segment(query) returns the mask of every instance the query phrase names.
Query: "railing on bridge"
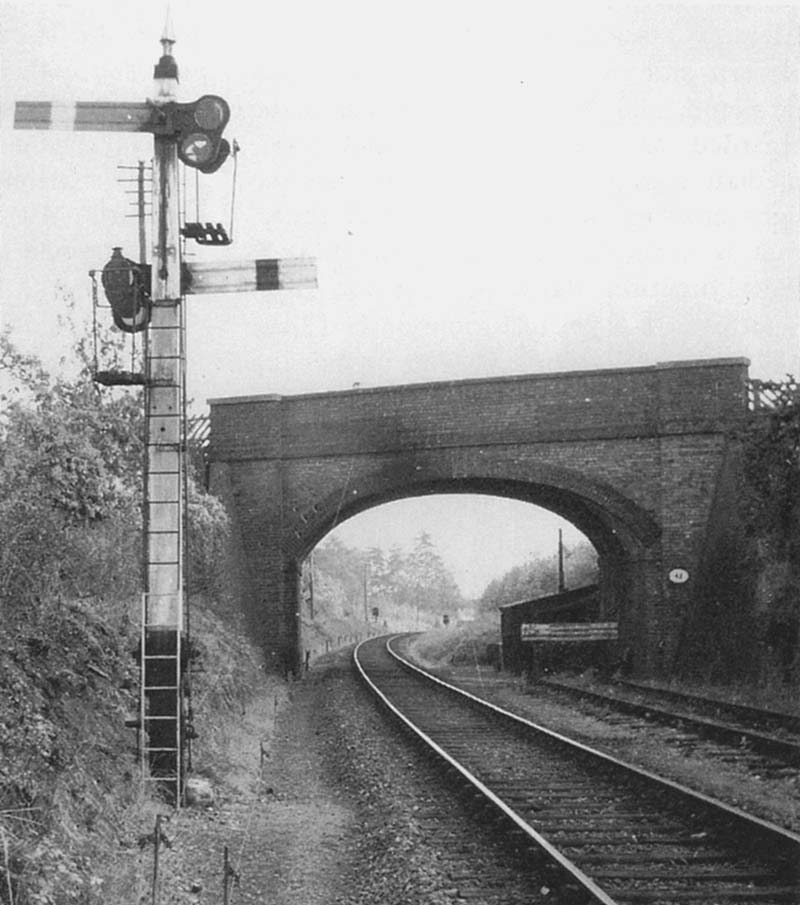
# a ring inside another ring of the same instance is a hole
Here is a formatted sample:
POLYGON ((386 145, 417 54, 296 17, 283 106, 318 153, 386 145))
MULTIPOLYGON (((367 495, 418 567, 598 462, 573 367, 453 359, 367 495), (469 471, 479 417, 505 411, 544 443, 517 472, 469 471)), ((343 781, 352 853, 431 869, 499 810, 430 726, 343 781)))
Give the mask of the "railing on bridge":
POLYGON ((754 379, 748 380, 748 409, 753 412, 762 413, 771 413, 792 404, 797 405, 800 401, 800 386, 794 378, 790 377, 785 381, 765 381, 754 379))
POLYGON ((210 415, 188 416, 186 423, 186 441, 189 458, 200 479, 207 485, 208 457, 208 451, 210 440, 210 415))
POLYGON ((210 435, 210 416, 206 414, 207 415, 191 416, 187 418, 187 442, 198 446, 207 447, 210 435))

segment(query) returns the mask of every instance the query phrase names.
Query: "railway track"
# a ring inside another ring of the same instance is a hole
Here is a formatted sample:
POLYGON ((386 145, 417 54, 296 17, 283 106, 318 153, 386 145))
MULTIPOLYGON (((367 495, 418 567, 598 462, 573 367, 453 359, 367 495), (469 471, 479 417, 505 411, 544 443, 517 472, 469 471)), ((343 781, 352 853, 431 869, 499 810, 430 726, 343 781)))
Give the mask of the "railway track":
POLYGON ((752 773, 762 776, 775 777, 795 775, 800 762, 800 717, 767 711, 633 682, 619 682, 600 688, 583 686, 567 680, 545 679, 536 686, 573 699, 580 698, 593 705, 638 719, 637 729, 644 732, 649 721, 681 728, 681 733, 671 741, 687 753, 698 752, 711 759, 734 760, 752 773))
POLYGON ((693 693, 637 681, 620 679, 616 683, 620 688, 645 693, 653 697, 677 703, 746 727, 774 734, 782 733, 796 735, 800 741, 800 715, 774 710, 769 710, 693 693))
POLYGON ((382 702, 474 796, 477 802, 516 835, 522 834, 557 879, 551 882, 558 902, 669 905, 692 902, 711 905, 800 903, 800 836, 581 745, 482 701, 419 670, 393 652, 385 639, 375 639, 359 644, 354 656, 360 675, 382 702))

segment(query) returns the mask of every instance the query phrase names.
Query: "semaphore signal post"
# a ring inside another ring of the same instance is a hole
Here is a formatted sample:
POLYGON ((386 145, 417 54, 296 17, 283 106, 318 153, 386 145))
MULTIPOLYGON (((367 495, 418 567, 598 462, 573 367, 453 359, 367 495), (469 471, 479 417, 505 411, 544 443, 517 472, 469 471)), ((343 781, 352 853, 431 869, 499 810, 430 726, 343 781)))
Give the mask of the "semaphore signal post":
POLYGON ((129 333, 144 332, 144 374, 104 374, 104 384, 144 384, 145 391, 146 459, 144 498, 145 583, 142 610, 140 708, 139 719, 143 776, 169 787, 177 804, 181 803, 187 766, 184 703, 185 670, 187 661, 185 561, 186 535, 185 335, 183 305, 186 294, 309 288, 316 287, 315 261, 307 258, 261 259, 223 265, 182 262, 182 242, 192 238, 200 244, 231 244, 220 225, 189 223, 180 225, 179 164, 209 174, 218 170, 231 151, 222 135, 230 116, 228 105, 219 95, 204 95, 192 103, 178 103, 178 68, 172 53, 174 39, 168 24, 161 39, 162 54, 155 68, 153 97, 145 103, 86 102, 60 106, 45 102, 17 102, 14 128, 147 132, 154 135, 152 178, 152 264, 130 261, 117 247, 102 272, 102 282, 117 328, 129 333))

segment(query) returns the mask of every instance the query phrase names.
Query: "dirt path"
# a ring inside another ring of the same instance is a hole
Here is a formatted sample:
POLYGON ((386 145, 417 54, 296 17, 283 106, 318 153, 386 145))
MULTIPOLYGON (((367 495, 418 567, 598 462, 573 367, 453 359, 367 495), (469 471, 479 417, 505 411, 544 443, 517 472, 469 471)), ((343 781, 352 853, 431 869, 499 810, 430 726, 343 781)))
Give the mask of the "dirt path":
MULTIPOLYGON (((237 902, 264 905, 325 905, 346 901, 346 891, 356 870, 348 853, 357 851, 358 822, 354 805, 337 787, 323 758, 320 717, 320 690, 313 680, 293 685, 290 701, 278 716, 270 753, 261 769, 254 756, 249 778, 241 768, 234 775, 236 787, 221 790, 218 805, 207 811, 188 809, 173 817, 166 830, 174 847, 161 857, 160 872, 164 878, 161 902, 182 902, 215 905, 222 902, 224 850, 228 846, 229 862, 238 875, 229 892, 231 905, 237 902)), ((258 751, 252 718, 250 732, 241 731, 232 746, 258 751)))
MULTIPOLYGON (((530 904, 551 901, 546 884, 531 873, 530 857, 487 823, 476 822, 454 792, 442 784, 442 777, 383 714, 353 676, 346 653, 314 668, 304 680, 291 686, 291 699, 282 707, 275 728, 270 756, 258 775, 258 721, 252 713, 239 722, 229 753, 227 776, 235 778, 235 788, 225 787, 216 807, 205 812, 187 808, 171 820, 168 829, 174 848, 165 852, 162 864, 164 883, 157 905, 223 905, 223 847, 240 879, 229 895, 230 905, 452 905, 479 900, 484 905, 530 904), (237 761, 236 752, 249 756, 252 768, 249 781, 237 761)), ((140 905, 151 905, 149 896, 140 905)))

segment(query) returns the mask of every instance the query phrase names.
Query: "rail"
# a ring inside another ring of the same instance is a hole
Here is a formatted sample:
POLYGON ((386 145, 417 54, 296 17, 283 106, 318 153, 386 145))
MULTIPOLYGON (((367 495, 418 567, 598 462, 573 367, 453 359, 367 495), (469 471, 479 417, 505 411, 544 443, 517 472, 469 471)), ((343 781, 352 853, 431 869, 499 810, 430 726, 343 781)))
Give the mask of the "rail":
POLYGON ((375 639, 356 648, 355 658, 359 671, 387 707, 465 781, 523 834, 563 875, 563 891, 581 889, 576 901, 611 903, 694 901, 796 902, 798 893, 797 858, 800 836, 729 805, 555 733, 433 677, 375 639), (442 696, 429 701, 416 682, 423 680, 447 695, 468 705, 465 711, 450 711, 442 696), (536 738, 536 757, 525 745, 536 738), (476 709, 494 715, 484 722, 476 709))

